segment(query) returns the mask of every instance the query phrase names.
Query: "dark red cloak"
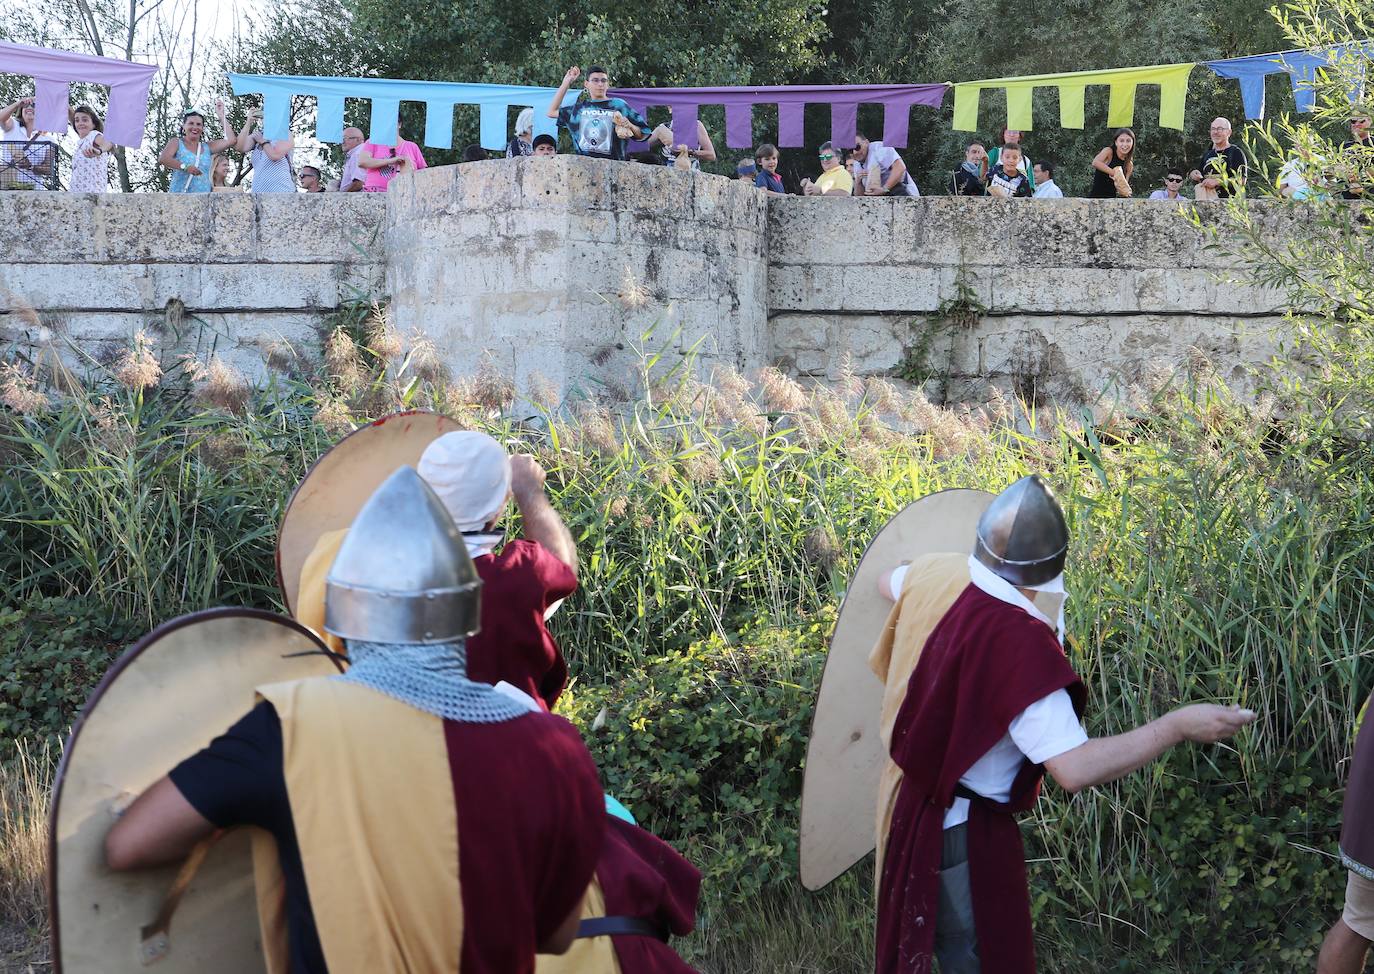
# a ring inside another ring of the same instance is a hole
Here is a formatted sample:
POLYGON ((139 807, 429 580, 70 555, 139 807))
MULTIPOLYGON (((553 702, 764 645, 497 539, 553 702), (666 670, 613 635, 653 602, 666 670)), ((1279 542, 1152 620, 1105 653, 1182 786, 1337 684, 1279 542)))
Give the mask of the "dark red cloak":
POLYGON ((1369 713, 1372 699, 1366 703, 1366 712, 1358 734, 1350 767, 1344 799, 1342 825, 1339 847, 1346 866, 1366 876, 1374 869, 1374 717, 1369 713))
MULTIPOLYGON (((610 815, 596 872, 604 896, 606 916, 630 917, 649 921, 665 932, 684 937, 693 930, 701 879, 700 871, 666 843, 651 833, 610 815)), ((623 974, 695 974, 694 970, 681 959, 669 944, 651 937, 616 935, 612 941, 623 974)))
MULTIPOLYGON (((1080 716, 1087 692, 1068 662, 1052 630, 1030 614, 969 585, 933 630, 912 675, 894 726, 890 755, 905 774, 895 804, 879 889, 876 974, 924 974, 932 969, 945 810, 953 803, 960 777, 1005 735, 1013 719, 1032 704, 1058 689, 1067 689, 1080 716)), ((968 823, 970 885, 981 967, 997 974, 1033 974, 1036 966, 1022 838, 1013 814, 1032 807, 1045 769, 1025 761, 1016 778, 1008 804, 973 798, 968 823)))

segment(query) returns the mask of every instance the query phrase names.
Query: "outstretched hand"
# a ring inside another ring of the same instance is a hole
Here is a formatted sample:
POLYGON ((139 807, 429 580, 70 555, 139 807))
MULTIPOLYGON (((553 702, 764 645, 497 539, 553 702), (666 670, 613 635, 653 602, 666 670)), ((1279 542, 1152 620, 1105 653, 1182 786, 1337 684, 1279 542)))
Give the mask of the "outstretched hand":
POLYGON ((563 81, 564 85, 570 85, 576 81, 580 76, 580 67, 575 65, 569 68, 565 74, 563 81))
POLYGON ((1255 711, 1234 706, 1224 706, 1208 704, 1195 704, 1179 708, 1170 715, 1184 739, 1198 743, 1214 743, 1232 736, 1257 718, 1255 711))

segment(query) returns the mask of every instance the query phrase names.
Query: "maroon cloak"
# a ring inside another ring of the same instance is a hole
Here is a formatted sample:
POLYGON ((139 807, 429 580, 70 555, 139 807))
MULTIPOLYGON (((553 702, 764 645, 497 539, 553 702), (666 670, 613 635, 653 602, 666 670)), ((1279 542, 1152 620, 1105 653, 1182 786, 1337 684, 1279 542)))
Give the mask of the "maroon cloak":
MULTIPOLYGON (((695 867, 665 842, 647 831, 613 816, 608 816, 605 839, 595 872, 604 896, 606 916, 630 917, 649 921, 666 935, 685 936, 693 930, 701 876, 695 867)), ((616 935, 611 939, 623 974, 696 974, 665 941, 646 936, 616 935)))
MULTIPOLYGON (((896 800, 879 889, 876 974, 924 974, 932 969, 945 811, 953 802, 960 777, 1006 734, 1011 723, 1024 709, 1056 690, 1067 689, 1080 716, 1087 692, 1070 666, 1052 630, 1030 614, 969 585, 932 631, 908 684, 907 695, 896 717, 890 755, 904 775, 896 800)), ((1036 968, 1023 844, 1014 814, 1033 806, 1045 768, 1026 761, 1017 776, 1006 804, 973 795, 968 822, 968 859, 973 910, 982 969, 997 974, 1033 974, 1036 968)))
POLYGON ((1345 792, 1339 848, 1346 867, 1367 879, 1374 878, 1374 719, 1369 712, 1373 696, 1366 704, 1365 715, 1356 740, 1345 792))

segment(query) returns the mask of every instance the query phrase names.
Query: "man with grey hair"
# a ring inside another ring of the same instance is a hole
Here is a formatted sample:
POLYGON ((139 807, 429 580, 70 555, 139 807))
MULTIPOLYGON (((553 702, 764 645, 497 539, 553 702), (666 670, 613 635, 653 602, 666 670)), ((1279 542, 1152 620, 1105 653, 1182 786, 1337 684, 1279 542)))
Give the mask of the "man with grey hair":
POLYGON ((362 131, 354 126, 343 130, 344 163, 339 183, 339 192, 361 192, 364 188, 367 173, 358 163, 358 156, 365 141, 362 131))
POLYGON ((1245 156, 1240 148, 1230 143, 1232 127, 1228 119, 1218 116, 1211 122, 1210 129, 1211 146, 1202 158, 1197 168, 1190 173, 1190 180, 1199 187, 1198 198, 1227 198, 1242 192, 1247 168, 1245 156))

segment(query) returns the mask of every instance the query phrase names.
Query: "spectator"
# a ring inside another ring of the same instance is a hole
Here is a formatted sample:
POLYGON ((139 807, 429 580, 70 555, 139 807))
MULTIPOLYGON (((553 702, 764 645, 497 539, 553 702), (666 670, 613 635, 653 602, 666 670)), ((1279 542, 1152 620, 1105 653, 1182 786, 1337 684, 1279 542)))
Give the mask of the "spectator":
POLYGON ((1240 148, 1229 143, 1232 130, 1231 122, 1223 117, 1213 119, 1210 128, 1212 145, 1202 158, 1197 168, 1189 174, 1191 181, 1198 185, 1194 195, 1200 200, 1221 199, 1242 192, 1247 169, 1245 157, 1240 148))
POLYGON ((533 141, 533 155, 539 157, 550 157, 557 155, 557 143, 555 138, 548 134, 542 134, 535 137, 533 141))
POLYGON ((229 183, 230 175, 230 162, 226 153, 219 153, 214 156, 212 166, 212 192, 241 192, 244 187, 229 183))
POLYGON ((774 145, 766 143, 759 146, 755 154, 756 174, 754 182, 755 186, 773 194, 784 195, 785 191, 782 181, 776 172, 779 161, 779 154, 777 149, 774 145))
POLYGON ((1374 136, 1371 132, 1371 119, 1364 115, 1356 115, 1349 120, 1352 139, 1342 144, 1343 165, 1346 171, 1342 174, 1345 187, 1341 196, 1346 199, 1363 199, 1365 195, 1364 183, 1368 182, 1371 168, 1374 164, 1374 136))
POLYGON ((547 111, 548 117, 557 119, 559 127, 568 131, 574 152, 580 155, 623 161, 626 157, 626 145, 630 139, 646 139, 651 130, 646 120, 622 99, 607 97, 610 76, 602 66, 593 65, 588 67, 587 78, 582 95, 574 105, 562 107, 562 102, 571 85, 580 75, 580 69, 575 66, 568 70, 547 111))
POLYGON ((1057 199, 1065 197, 1062 191, 1054 181, 1054 168, 1052 163, 1037 163, 1033 167, 1034 198, 1048 198, 1057 199))
MULTIPOLYGON (((1002 134, 1002 146, 1010 145, 1022 147, 1022 132, 1004 127, 1002 134)), ((1021 160, 1020 171, 1030 182, 1031 189, 1036 188, 1033 175, 1034 168, 1023 149, 1020 155, 1021 160)), ((991 169, 997 166, 1000 160, 1000 148, 994 147, 990 152, 988 158, 988 168, 991 169)))
POLYGON ((820 146, 818 153, 822 173, 814 183, 807 178, 802 181, 803 195, 844 196, 851 196, 853 192, 853 178, 841 161, 837 152, 832 143, 827 141, 820 146))
POLYGON ((860 132, 856 137, 856 144, 850 159, 854 167, 855 195, 885 195, 919 197, 920 193, 904 162, 896 150, 879 142, 872 141, 860 132), (871 189, 864 184, 869 181, 877 184, 871 189))
POLYGON ((747 182, 752 185, 756 183, 756 177, 759 170, 754 159, 741 159, 737 164, 736 171, 738 180, 747 182))
POLYGON ((505 158, 515 158, 533 155, 532 135, 533 125, 533 108, 524 108, 518 113, 515 128, 515 135, 506 146, 505 158))
POLYGON ((323 193, 324 189, 321 183, 321 174, 319 168, 313 165, 303 165, 300 172, 300 184, 305 193, 323 193))
POLYGON ((339 183, 339 192, 359 192, 364 189, 367 173, 357 162, 365 140, 362 131, 354 126, 343 130, 344 161, 339 183))
POLYGON ((394 147, 367 142, 362 145, 357 164, 367 171, 364 189, 369 192, 386 192, 391 181, 399 174, 426 168, 426 163, 418 145, 403 138, 401 126, 398 121, 396 143, 394 147))
POLYGON ((998 165, 989 169, 987 180, 988 195, 1006 198, 1031 197, 1032 193, 1030 179, 1021 169, 1021 148, 1015 144, 1009 144, 1001 147, 998 157, 998 165))
POLYGON ((114 146, 103 134, 103 122, 95 110, 83 103, 71 111, 71 121, 79 141, 73 153, 70 187, 71 192, 107 192, 109 187, 109 157, 105 154, 113 151, 114 146))
POLYGON ((1133 171, 1133 155, 1136 141, 1133 131, 1128 128, 1121 128, 1115 133, 1112 144, 1102 149, 1092 160, 1093 174, 1092 184, 1088 194, 1088 198, 1109 199, 1120 197, 1129 198, 1132 194, 1129 181, 1133 171))
POLYGON ((984 144, 978 141, 972 141, 966 147, 965 161, 954 171, 951 181, 951 193, 957 196, 986 196, 986 180, 988 168, 988 157, 984 144))
POLYGON ((487 161, 489 157, 487 152, 483 147, 478 144, 469 144, 464 149, 461 162, 465 163, 481 161, 487 161))
POLYGON ((172 170, 168 191, 173 193, 210 192, 212 188, 210 172, 214 154, 223 151, 236 144, 238 138, 227 118, 224 102, 220 100, 216 104, 218 117, 225 136, 217 140, 205 141, 205 116, 199 111, 190 107, 183 113, 180 136, 168 141, 159 154, 158 163, 165 168, 172 170))
POLYGON ((243 130, 239 135, 238 150, 249 156, 253 176, 250 193, 291 193, 296 191, 296 181, 292 160, 295 139, 288 133, 285 139, 268 140, 261 129, 261 120, 257 109, 250 109, 243 130))
POLYGON ((47 190, 47 180, 52 176, 56 160, 56 153, 52 141, 38 139, 42 133, 35 126, 34 98, 22 98, 0 110, 0 140, 13 144, 0 159, 0 169, 4 170, 7 176, 0 185, 6 188, 34 189, 47 190))
POLYGON ((1168 169, 1164 178, 1164 188, 1153 190, 1148 199, 1154 201, 1188 201, 1180 194, 1184 179, 1181 166, 1175 166, 1168 169))
POLYGON ((649 147, 652 151, 658 145, 663 164, 671 166, 677 164, 677 160, 686 152, 688 160, 686 168, 699 171, 701 161, 714 162, 717 158, 713 143, 703 123, 698 118, 697 125, 697 137, 699 148, 689 150, 684 143, 674 143, 674 134, 670 125, 660 125, 655 128, 649 138, 649 147))

